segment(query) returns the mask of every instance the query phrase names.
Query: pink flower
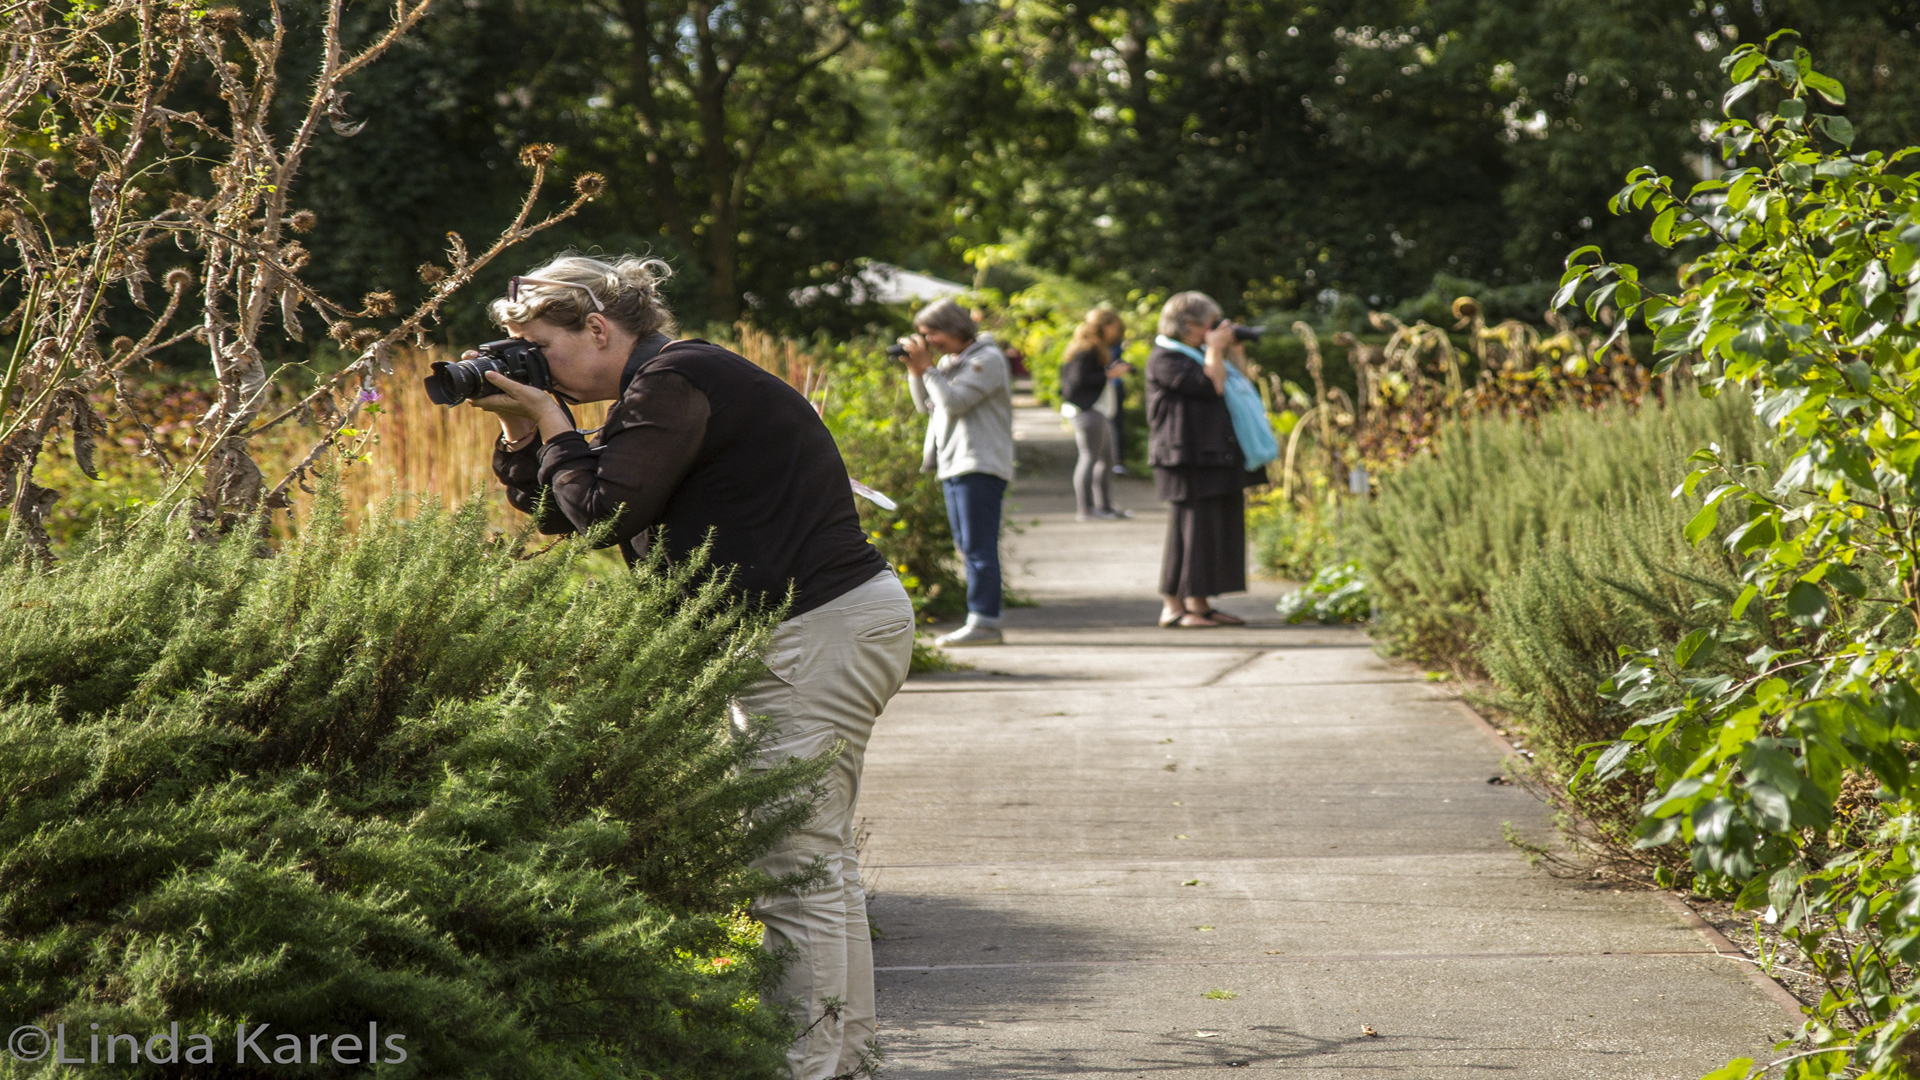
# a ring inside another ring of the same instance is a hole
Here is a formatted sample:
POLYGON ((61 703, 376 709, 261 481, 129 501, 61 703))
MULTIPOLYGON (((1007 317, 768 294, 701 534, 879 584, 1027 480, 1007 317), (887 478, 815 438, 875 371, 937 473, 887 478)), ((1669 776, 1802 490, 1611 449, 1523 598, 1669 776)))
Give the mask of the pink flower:
POLYGON ((371 388, 364 388, 358 392, 357 400, 362 403, 371 403, 381 401, 381 396, 377 389, 371 388))

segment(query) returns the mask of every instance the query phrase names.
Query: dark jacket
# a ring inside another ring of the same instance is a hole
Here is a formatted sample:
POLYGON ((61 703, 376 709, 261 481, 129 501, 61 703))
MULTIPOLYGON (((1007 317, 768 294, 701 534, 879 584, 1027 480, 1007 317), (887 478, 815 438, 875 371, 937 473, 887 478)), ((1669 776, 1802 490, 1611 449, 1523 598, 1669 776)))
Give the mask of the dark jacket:
POLYGON ((614 520, 613 535, 630 562, 637 557, 646 530, 679 562, 711 537, 713 565, 732 572, 731 592, 751 602, 779 604, 794 589, 792 616, 824 605, 889 569, 862 530, 843 462, 832 437, 807 399, 783 381, 724 348, 696 340, 661 345, 657 340, 640 343, 623 376, 622 390, 592 444, 578 431, 513 452, 497 447, 494 466, 514 506, 532 513, 546 496, 548 511, 537 523, 543 532, 582 532, 598 522, 614 520))
POLYGON ((1146 398, 1150 432, 1149 463, 1158 469, 1191 466, 1244 468, 1244 458, 1237 442, 1227 405, 1200 363, 1177 351, 1156 347, 1149 355, 1146 368, 1146 398))
POLYGON ((1060 393, 1062 400, 1083 411, 1091 410, 1107 385, 1106 366, 1110 359, 1105 349, 1089 348, 1070 355, 1063 363, 1060 370, 1060 393))

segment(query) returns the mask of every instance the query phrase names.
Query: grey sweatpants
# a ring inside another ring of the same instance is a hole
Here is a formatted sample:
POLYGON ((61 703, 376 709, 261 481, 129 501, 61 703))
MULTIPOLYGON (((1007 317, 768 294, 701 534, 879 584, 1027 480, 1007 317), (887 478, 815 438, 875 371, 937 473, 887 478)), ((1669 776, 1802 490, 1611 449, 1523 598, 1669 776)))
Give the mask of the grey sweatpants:
POLYGON ((1082 516, 1112 510, 1110 490, 1112 468, 1116 460, 1112 423, 1105 415, 1090 409, 1080 411, 1070 419, 1079 455, 1073 478, 1077 511, 1082 516))
POLYGON ((843 743, 812 819, 753 865, 777 877, 805 871, 817 858, 826 865, 825 880, 808 890, 775 894, 756 903, 751 910, 764 927, 763 947, 772 952, 791 944, 798 952, 774 993, 804 1033, 787 1055, 795 1080, 822 1080, 855 1070, 876 1033, 871 940, 853 830, 865 750, 876 718, 908 674, 914 636, 914 610, 900 581, 889 570, 824 606, 785 621, 776 628, 765 655, 770 674, 740 693, 733 704, 735 729, 744 732, 755 716, 771 719, 776 733, 762 748, 755 767, 770 767, 791 758, 817 756, 843 743), (837 1020, 823 1003, 840 1001, 837 1020))

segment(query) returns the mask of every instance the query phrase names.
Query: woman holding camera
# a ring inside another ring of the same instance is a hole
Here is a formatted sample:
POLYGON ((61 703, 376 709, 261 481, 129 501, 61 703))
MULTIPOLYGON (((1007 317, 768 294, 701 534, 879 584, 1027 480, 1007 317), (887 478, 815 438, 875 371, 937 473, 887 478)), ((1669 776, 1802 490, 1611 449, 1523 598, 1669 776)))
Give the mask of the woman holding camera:
POLYGON ((651 539, 678 562, 709 542, 713 569, 747 605, 789 605, 764 654, 769 674, 740 693, 732 707, 738 733, 762 736, 758 766, 840 750, 812 819, 753 865, 775 877, 804 876, 817 862, 827 869, 819 884, 765 898, 753 905, 770 952, 791 944, 797 953, 777 990, 803 1034, 788 1053, 795 1080, 819 1080, 859 1069, 875 1033, 871 941, 852 831, 863 757, 875 719, 908 674, 915 617, 904 588, 861 529, 843 460, 819 416, 798 390, 734 353, 704 341, 672 341, 673 320, 660 295, 666 263, 629 257, 613 262, 565 255, 522 277, 489 309, 498 323, 545 353, 554 394, 487 371, 484 378, 501 393, 472 400, 502 419, 493 465, 516 509, 542 513, 538 527, 551 534, 584 531, 606 520, 630 563, 651 539), (606 422, 590 443, 554 397, 576 402, 613 400, 606 422))
POLYGON ((943 485, 951 530, 966 566, 968 614, 966 624, 937 640, 947 647, 1001 644, 1002 589, 999 539, 1003 496, 1013 476, 1014 450, 1010 377, 1006 358, 989 337, 980 333, 971 315, 949 298, 929 305, 914 316, 917 333, 899 340, 916 409, 931 416, 924 446, 922 471, 935 473, 943 485))
POLYGON ((1132 515, 1114 508, 1111 501, 1111 476, 1118 456, 1112 419, 1119 411, 1114 378, 1131 367, 1113 356, 1113 350, 1125 336, 1125 327, 1116 311, 1103 307, 1090 310, 1070 339, 1059 375, 1062 409, 1074 432, 1078 456, 1073 478, 1078 520, 1118 520, 1132 515))
POLYGON ((1149 354, 1146 370, 1150 455, 1158 496, 1171 504, 1161 573, 1162 627, 1196 628, 1244 624, 1243 620, 1211 607, 1209 597, 1246 590, 1245 489, 1260 482, 1260 474, 1248 471, 1226 401, 1228 365, 1243 363, 1243 346, 1236 340, 1233 323, 1223 319, 1219 304, 1202 292, 1183 292, 1168 299, 1161 312, 1155 349, 1149 354))

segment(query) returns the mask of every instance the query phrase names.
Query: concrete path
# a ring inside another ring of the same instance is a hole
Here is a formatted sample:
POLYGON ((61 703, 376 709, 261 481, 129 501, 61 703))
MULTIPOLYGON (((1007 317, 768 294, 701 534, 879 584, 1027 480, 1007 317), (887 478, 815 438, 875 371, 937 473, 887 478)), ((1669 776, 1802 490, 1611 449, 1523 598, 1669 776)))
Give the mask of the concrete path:
POLYGON ((1272 611, 1273 585, 1221 604, 1253 622, 1247 630, 1157 630, 1154 588, 1164 517, 1146 482, 1124 483, 1118 498, 1139 514, 1132 522, 1075 524, 1065 475, 1073 450, 1056 417, 1032 408, 1019 413, 1024 473, 1013 494, 1012 583, 1041 604, 1010 613, 1007 646, 964 653, 976 671, 913 678, 882 718, 867 757, 863 801, 886 1072, 896 1080, 1212 1076, 1225 1069, 1335 1077, 1687 1079, 1740 1055, 1760 1056, 1793 1026, 1785 1012, 1658 896, 1569 883, 1528 868, 1502 839, 1503 822, 1536 839, 1550 836, 1541 806, 1515 787, 1490 785, 1505 748, 1459 704, 1413 669, 1378 658, 1357 629, 1280 626, 1272 611))

